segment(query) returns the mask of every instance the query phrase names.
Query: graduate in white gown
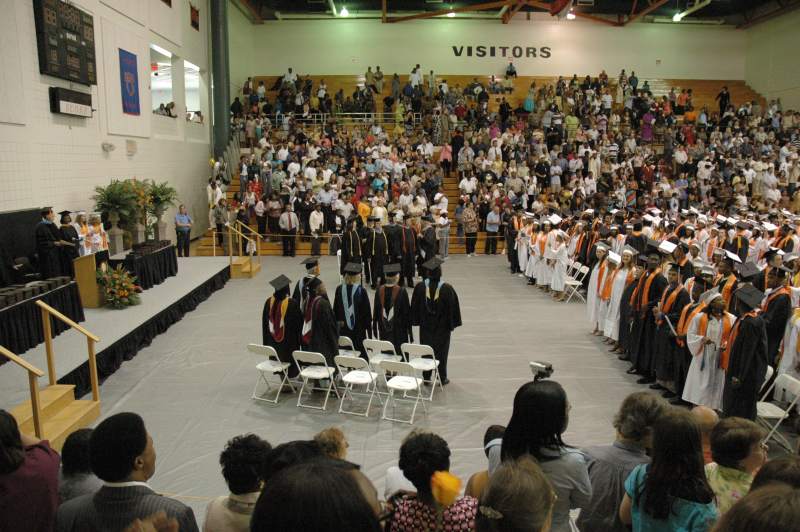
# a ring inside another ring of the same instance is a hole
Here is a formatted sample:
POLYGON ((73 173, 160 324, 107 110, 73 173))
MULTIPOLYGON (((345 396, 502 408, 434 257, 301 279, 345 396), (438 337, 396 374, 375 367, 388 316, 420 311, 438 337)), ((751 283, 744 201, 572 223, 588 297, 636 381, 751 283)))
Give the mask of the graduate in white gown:
POLYGON ((605 337, 617 343, 619 334, 620 307, 622 295, 629 283, 633 281, 635 264, 633 259, 637 253, 635 249, 627 245, 622 251, 621 256, 621 266, 612 274, 613 278, 610 278, 611 290, 608 306, 603 326, 603 333, 605 337))
POLYGON ((613 284, 617 273, 622 268, 621 256, 613 251, 609 250, 606 257, 606 270, 597 294, 598 309, 597 316, 597 335, 604 335, 606 320, 610 306, 611 293, 613 288, 613 284))
POLYGON ((529 248, 531 228, 531 218, 527 212, 523 218, 523 226, 517 233, 515 241, 515 244, 518 260, 520 276, 524 275, 529 257, 529 248))
POLYGON ((539 223, 537 220, 533 220, 531 226, 528 245, 529 256, 524 271, 525 274, 528 279, 528 284, 535 284, 536 278, 541 257, 538 244, 539 230, 539 223))
POLYGON ((700 297, 708 306, 691 320, 686 337, 686 342, 692 357, 682 396, 684 401, 718 410, 722 410, 723 393, 725 382, 725 372, 720 366, 720 358, 722 347, 737 317, 725 310, 725 301, 715 288, 700 297))
POLYGON ((587 291, 586 303, 587 315, 593 334, 599 334, 600 327, 598 323, 599 315, 599 310, 601 298, 598 297, 608 266, 606 263, 606 258, 608 250, 608 246, 601 242, 596 245, 596 253, 597 261, 592 269, 587 291))
MULTIPOLYGON (((787 322, 785 333, 783 338, 782 353, 778 369, 778 374, 787 374, 795 378, 800 379, 800 341, 800 308, 795 308, 790 318, 787 322)), ((789 396, 785 399, 789 401, 793 400, 793 396, 789 396)), ((800 412, 800 404, 796 409, 800 412)))
POLYGON ((567 244, 568 236, 562 231, 553 231, 555 240, 550 254, 552 263, 552 276, 550 286, 556 301, 563 301, 566 278, 568 256, 567 249, 567 244))
POLYGON ((551 267, 548 263, 550 252, 551 232, 551 224, 546 219, 543 223, 543 230, 539 237, 538 243, 541 254, 536 277, 537 284, 541 289, 550 290, 550 280, 552 276, 552 271, 551 267))

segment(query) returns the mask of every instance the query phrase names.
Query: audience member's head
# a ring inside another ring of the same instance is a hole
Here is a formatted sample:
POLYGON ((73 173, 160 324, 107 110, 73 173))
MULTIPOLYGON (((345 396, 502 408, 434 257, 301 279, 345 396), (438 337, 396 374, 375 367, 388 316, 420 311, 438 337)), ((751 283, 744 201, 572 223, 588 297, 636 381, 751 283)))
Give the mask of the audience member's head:
POLYGON ((491 477, 481 497, 475 523, 477 532, 546 532, 549 528, 556 498, 552 485, 537 463, 528 455, 515 460, 508 460, 499 466, 491 477))
POLYGON ((90 437, 91 468, 95 475, 106 482, 145 481, 154 475, 156 455, 152 439, 147 432, 143 419, 135 413, 120 413, 108 417, 95 428, 90 437))
POLYGON ((220 456, 219 460, 225 480, 231 493, 238 495, 255 492, 261 488, 261 476, 264 465, 272 449, 268 442, 253 434, 247 434, 234 437, 228 441, 220 456))
POLYGON ((488 458, 490 444, 494 441, 498 441, 498 445, 503 438, 505 433, 506 427, 499 425, 490 425, 487 429, 484 435, 483 444, 484 442, 484 451, 488 458))
POLYGON ((774 483, 752 491, 731 507, 716 524, 712 532, 761 532, 796 531, 800 522, 800 490, 784 483, 774 483))
POLYGON ((405 439, 400 448, 399 467, 407 479, 414 485, 421 500, 431 502, 431 478, 436 471, 448 471, 450 466, 450 450, 446 441, 436 434, 428 432, 417 432, 411 434, 405 439))
POLYGON ((767 461, 761 468, 755 476, 751 485, 751 491, 775 483, 782 483, 787 484, 797 489, 800 489, 800 456, 794 455, 787 455, 782 457, 767 461))
POLYGON ((279 472, 267 482, 257 502, 251 521, 251 531, 256 532, 322 530, 337 532, 379 532, 381 528, 377 519, 375 506, 366 499, 364 490, 365 480, 358 480, 357 474, 362 476, 351 464, 324 459, 294 465, 279 472))
POLYGON ((653 425, 667 410, 669 406, 664 399, 650 392, 634 392, 624 399, 614 419, 613 424, 620 439, 647 448, 651 447, 653 425))
POLYGON ((766 431, 761 427, 752 421, 737 417, 729 417, 721 420, 712 430, 710 439, 712 455, 715 462, 721 466, 740 470, 752 474, 756 472, 764 463, 766 459, 766 449, 762 443, 766 435, 766 431))
POLYGON ((502 453, 503 460, 518 458, 529 453, 538 459, 543 458, 542 449, 556 450, 564 445, 561 434, 567 429, 569 405, 565 391, 559 383, 549 380, 540 380, 524 384, 515 395, 512 415, 505 432, 503 440, 502 453))
POLYGON ((268 455, 264 463, 261 478, 267 485, 273 476, 282 470, 294 465, 304 463, 319 458, 323 457, 322 451, 317 443, 312 440, 296 440, 276 446, 268 455))
POLYGON ((347 452, 349 445, 343 432, 338 427, 331 427, 323 430, 314 436, 314 440, 320 448, 323 454, 331 458, 343 460, 346 458, 347 452))
POLYGON ((16 471, 24 462, 25 456, 20 433, 16 419, 9 412, 0 409, 0 474, 7 474, 16 471))
POLYGON ((61 451, 61 471, 64 476, 71 476, 92 473, 90 459, 91 454, 90 447, 90 441, 93 429, 85 428, 74 431, 66 438, 61 451))

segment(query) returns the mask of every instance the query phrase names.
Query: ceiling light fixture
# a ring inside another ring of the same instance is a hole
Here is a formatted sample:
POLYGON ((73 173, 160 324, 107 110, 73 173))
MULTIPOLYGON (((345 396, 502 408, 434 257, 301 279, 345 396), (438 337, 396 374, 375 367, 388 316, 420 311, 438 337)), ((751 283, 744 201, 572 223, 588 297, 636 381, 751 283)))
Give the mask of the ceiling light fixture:
POLYGON ((451 11, 452 12, 447 13, 447 17, 452 18, 454 18, 456 16, 455 12, 451 11))
POLYGON ((339 13, 341 17, 345 17, 349 16, 349 12, 345 5, 343 6, 340 11, 339 13))
POLYGON ((675 22, 679 22, 682 20, 683 16, 683 14, 679 12, 680 13, 675 13, 672 18, 672 21, 675 22))
POLYGON ((576 19, 576 16, 573 10, 571 8, 570 10, 567 14, 566 17, 568 20, 572 20, 576 19))

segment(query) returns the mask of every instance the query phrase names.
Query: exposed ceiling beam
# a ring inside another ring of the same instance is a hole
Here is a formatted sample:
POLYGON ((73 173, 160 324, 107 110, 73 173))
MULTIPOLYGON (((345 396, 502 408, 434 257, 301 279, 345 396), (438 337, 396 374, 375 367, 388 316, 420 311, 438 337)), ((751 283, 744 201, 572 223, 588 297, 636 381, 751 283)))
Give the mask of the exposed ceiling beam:
POLYGON ((638 2, 637 0, 633 0, 633 2, 629 16, 633 16, 636 11, 637 4, 638 2))
POLYGON ((238 4, 247 12, 246 15, 249 14, 252 19, 254 24, 263 24, 263 20, 260 14, 256 8, 250 3, 250 0, 238 0, 238 4))
POLYGON ((387 17, 387 22, 392 22, 390 23, 431 18, 445 16, 451 12, 457 13, 464 12, 481 11, 495 9, 508 4, 510 0, 502 0, 500 1, 487 2, 483 3, 454 8, 435 11, 400 17, 387 17))
POLYGON ((338 16, 338 13, 335 5, 334 0, 328 0, 329 8, 332 13, 334 17, 338 16))
MULTIPOLYGON (((613 26, 618 26, 623 25, 616 21, 582 12, 573 8, 573 13, 578 17, 613 26)), ((526 3, 528 6, 545 10, 549 12, 550 4, 536 0, 527 0, 526 3)))
POLYGON ((649 6, 630 17, 622 24, 624 25, 633 22, 647 15, 653 11, 657 9, 668 2, 670 0, 657 0, 649 5, 649 6))
POLYGON ((382 0, 382 14, 381 19, 383 23, 387 23, 387 0, 382 0))
POLYGON ((745 14, 745 22, 737 26, 737 29, 746 29, 781 15, 785 14, 794 10, 800 8, 800 0, 795 0, 790 3, 784 3, 783 6, 776 9, 760 15, 748 17, 745 14))
POLYGON ((510 2, 509 5, 513 5, 513 7, 505 13, 502 20, 503 24, 507 24, 520 10, 523 6, 527 5, 525 0, 519 0, 514 6, 512 2, 510 2))

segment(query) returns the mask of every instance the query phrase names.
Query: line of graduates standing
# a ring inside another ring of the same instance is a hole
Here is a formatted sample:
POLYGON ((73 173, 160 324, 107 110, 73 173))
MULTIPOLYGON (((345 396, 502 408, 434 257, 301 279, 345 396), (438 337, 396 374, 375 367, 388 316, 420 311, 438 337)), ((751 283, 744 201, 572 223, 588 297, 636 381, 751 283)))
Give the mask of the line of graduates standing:
MULTIPOLYGON (((401 279, 402 263, 376 263, 380 267, 377 287, 371 297, 361 280, 366 276, 364 265, 360 262, 347 262, 342 266, 343 282, 335 290, 332 305, 326 288, 320 277, 320 266, 318 258, 310 257, 301 262, 306 268, 306 275, 295 283, 294 291, 290 293, 291 282, 284 274, 270 281, 275 293, 265 302, 262 314, 262 344, 274 347, 281 361, 291 363, 288 372, 290 379, 298 374, 291 355, 296 349, 321 353, 330 367, 335 367, 334 357, 339 354, 339 336, 345 336, 351 339, 356 350, 366 359, 367 354, 363 344, 366 338, 375 338, 391 342, 397 355, 401 354, 401 344, 414 341, 412 326, 419 326, 420 343, 431 346, 439 363, 439 372, 443 383, 448 384, 447 365, 451 333, 461 322, 459 302, 455 290, 441 279, 441 260, 434 258, 422 264, 423 281, 415 286, 410 299, 401 279)), ((377 236, 384 234, 378 230, 371 229, 377 236)), ((344 244, 349 245, 347 232, 344 244)), ((413 276, 408 284, 413 285, 413 276)))

